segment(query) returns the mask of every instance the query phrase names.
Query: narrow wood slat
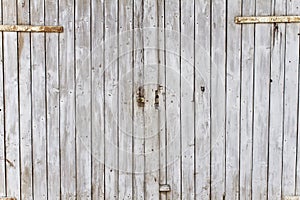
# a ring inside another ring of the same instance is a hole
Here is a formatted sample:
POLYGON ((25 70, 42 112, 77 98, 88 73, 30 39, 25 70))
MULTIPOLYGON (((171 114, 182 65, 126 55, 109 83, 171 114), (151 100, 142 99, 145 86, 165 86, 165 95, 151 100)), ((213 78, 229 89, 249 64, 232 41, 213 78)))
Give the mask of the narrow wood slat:
POLYGON ((59 15, 59 21, 65 28, 66 26, 65 33, 59 36, 59 59, 60 69, 59 73, 60 81, 60 149, 61 171, 61 199, 76 199, 76 166, 75 127, 75 78, 74 55, 74 33, 75 29, 74 22, 74 0, 64 0, 59 2, 60 13, 65 13, 59 15))
POLYGON ((77 179, 76 183, 77 194, 77 198, 82 199, 90 199, 92 194, 91 179, 91 106, 91 75, 90 32, 90 0, 84 1, 75 1, 75 39, 75 67, 76 77, 75 81, 76 95, 76 168, 77 179))
MULTIPOLYGON (((33 199, 33 189, 32 150, 32 126, 31 119, 32 111, 31 113, 32 104, 31 100, 32 96, 31 91, 31 68, 30 41, 30 34, 23 33, 19 32, 18 35, 18 52, 19 76, 19 80, 20 120, 20 147, 21 152, 20 156, 21 168, 21 199, 33 199)), ((18 23, 26 24, 30 24, 29 7, 29 0, 26 0, 24 5, 18 4, 18 23)))
POLYGON ((24 25, 0 25, 0 31, 7 32, 40 32, 57 33, 61 33, 64 31, 63 26, 42 26, 24 25))
POLYGON ((234 21, 235 21, 236 24, 243 24, 260 23, 299 23, 300 21, 300 16, 255 16, 251 17, 252 16, 248 17, 235 17, 234 21))

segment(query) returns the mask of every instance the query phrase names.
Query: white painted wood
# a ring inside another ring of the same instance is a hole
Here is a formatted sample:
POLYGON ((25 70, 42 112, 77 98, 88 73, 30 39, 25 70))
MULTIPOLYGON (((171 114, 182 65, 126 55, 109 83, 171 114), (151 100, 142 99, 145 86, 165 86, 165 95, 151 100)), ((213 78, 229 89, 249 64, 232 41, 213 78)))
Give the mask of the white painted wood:
MULTIPOLYGON (((254 90, 253 92, 254 74, 254 25, 242 25, 242 47, 241 70, 241 121, 240 130, 241 128, 240 137, 240 199, 251 199, 252 195, 252 152, 253 136, 252 138, 253 130, 253 98, 254 90)), ((255 2, 251 0, 243 0, 243 7, 242 9, 243 15, 254 15, 255 9, 255 2)))
POLYGON ((144 56, 144 76, 145 98, 145 133, 145 199, 159 199, 159 145, 160 147, 159 140, 159 125, 158 118, 159 111, 155 105, 155 91, 158 90, 158 31, 158 6, 156 1, 144 0, 143 4, 144 14, 143 22, 144 30, 143 28, 144 56))
MULTIPOLYGON (((255 72, 254 74, 255 78, 254 83, 254 104, 253 139, 253 158, 252 185, 252 189, 253 199, 267 199, 268 159, 269 119, 269 104, 270 70, 271 27, 270 25, 257 25, 255 29, 255 72)), ((271 3, 267 1, 261 1, 257 0, 256 3, 256 15, 271 15, 271 3)))
MULTIPOLYGON (((3 79, 4 83, 5 121, 4 120, 5 132, 5 146, 6 178, 6 195, 16 197, 20 200, 20 182, 19 143, 19 118, 18 85, 18 75, 17 42, 17 33, 8 33, 3 35, 3 43, 4 75, 3 79)), ((3 10, 3 23, 7 23, 16 24, 17 20, 16 15, 16 1, 12 2, 7 0, 2 2, 3 10)))
POLYGON ((165 27, 166 59, 166 119, 167 141, 167 182, 171 187, 171 191, 168 195, 168 199, 181 199, 181 162, 180 155, 181 157, 180 134, 180 31, 180 9, 179 1, 173 0, 165 0, 165 7, 169 9, 165 9, 165 27))
MULTIPOLYGON (((299 40, 299 24, 294 24, 294 26, 287 24, 286 27, 286 42, 285 61, 285 69, 284 98, 284 128, 283 143, 282 178, 282 196, 291 196, 296 195, 295 192, 297 178, 296 177, 296 166, 299 161, 297 158, 297 132, 299 135, 298 124, 298 115, 297 111, 299 98, 295 95, 295 91, 298 91, 299 83, 299 75, 298 77, 299 69, 299 49, 299 45, 295 41, 299 40)), ((286 14, 300 14, 300 2, 296 1, 294 2, 286 1, 287 7, 286 14)))
POLYGON ((182 192, 182 199, 194 199, 195 195, 194 174, 194 147, 195 143, 194 138, 194 101, 195 103, 194 94, 194 28, 194 2, 193 0, 188 3, 181 1, 181 14, 180 12, 181 19, 180 23, 181 35, 181 46, 180 50, 181 60, 180 59, 181 66, 180 70, 181 74, 181 91, 180 95, 181 103, 181 136, 182 172, 182 178, 181 182, 182 192))
POLYGON ((132 168, 133 156, 132 152, 133 148, 133 139, 132 135, 133 131, 133 125, 131 120, 133 112, 133 95, 132 97, 133 89, 133 73, 132 66, 133 34, 132 30, 133 24, 132 17, 132 5, 133 1, 129 0, 119 2, 119 12, 118 16, 119 24, 119 58, 119 97, 119 156, 119 199, 132 199, 133 195, 132 191, 133 189, 132 174, 133 170, 132 168))
POLYGON ((143 89, 144 83, 143 76, 144 78, 144 64, 143 37, 142 22, 144 14, 143 11, 143 1, 137 0, 133 0, 133 24, 134 28, 133 43, 134 48, 133 53, 133 68, 134 72, 133 89, 134 104, 133 111, 133 164, 133 199, 145 199, 145 193, 144 195, 145 187, 145 179, 144 175, 145 169, 145 160, 144 151, 145 153, 144 144, 144 108, 139 106, 137 102, 137 97, 140 89, 143 89))
POLYGON ((105 139, 104 134, 104 86, 104 69, 104 65, 103 58, 104 52, 103 39, 104 33, 103 29, 104 17, 103 12, 104 6, 103 1, 92 1, 91 15, 92 19, 91 25, 92 29, 91 34, 91 46, 92 52, 91 56, 92 72, 92 98, 91 103, 92 111, 91 115, 92 119, 92 151, 91 149, 92 157, 92 199, 104 199, 104 190, 105 186, 104 181, 104 143, 105 139))
MULTIPOLYGON (((31 111, 32 107, 31 100, 31 66, 30 57, 31 59, 30 50, 30 34, 18 33, 18 51, 19 73, 19 84, 20 118, 20 145, 21 179, 21 199, 33 199, 33 195, 32 166, 32 132, 31 111)), ((18 23, 26 24, 30 24, 29 7, 29 1, 22 1, 18 1, 18 23), (26 4, 21 4, 23 2, 26 4)))
POLYGON ((76 198, 76 161, 75 152, 76 154, 75 145, 75 77, 74 54, 74 30, 75 32, 74 23, 74 1, 70 0, 64 0, 59 2, 59 24, 64 26, 64 34, 59 35, 60 50, 59 54, 60 80, 60 145, 61 177, 61 198, 64 199, 72 199, 72 200, 76 198))
POLYGON ((167 140, 166 129, 166 75, 166 65, 165 58, 166 54, 165 49, 165 32, 164 28, 165 24, 165 0, 157 0, 158 6, 158 82, 157 95, 154 99, 159 98, 156 107, 158 109, 159 133, 159 141, 160 147, 159 145, 160 156, 159 167, 160 171, 159 175, 160 191, 160 195, 159 199, 163 200, 167 200, 167 192, 171 191, 166 188, 165 189, 166 192, 162 192, 162 186, 167 185, 167 148, 166 144, 167 140))
MULTIPOLYGON (((58 38, 58 34, 52 33, 50 34, 46 34, 46 69, 46 83, 47 117, 47 168, 48 174, 47 185, 48 199, 60 199, 60 156, 59 147, 60 149, 59 141, 60 137, 59 126, 59 59, 58 48, 59 44, 58 38)), ((45 24, 54 25, 58 24, 58 1, 45 1, 45 24)))
POLYGON ((231 19, 235 16, 241 14, 241 10, 242 0, 236 1, 228 1, 227 9, 229 8, 227 16, 227 42, 226 85, 226 156, 226 191, 225 191, 227 199, 239 199, 239 161, 240 157, 239 153, 240 143, 240 83, 241 78, 240 75, 241 46, 241 26, 237 26, 231 19))
POLYGON ((118 93, 119 89, 118 78, 119 78, 118 73, 118 36, 117 38, 118 30, 118 4, 117 0, 112 1, 105 1, 105 58, 104 56, 105 63, 104 67, 105 81, 105 168, 105 199, 117 199, 119 190, 118 183, 118 160, 119 156, 118 151, 118 103, 118 93))
POLYGON ((225 12, 226 5, 226 1, 214 1, 212 4, 211 38, 211 81, 211 199, 220 199, 224 198, 225 194, 225 148, 225 112, 226 106, 225 102, 226 98, 225 91, 225 66, 226 64, 225 51, 226 45, 225 47, 226 34, 225 36, 226 24, 225 18, 226 16, 226 10, 225 12))
MULTIPOLYGON (((38 33, 31 36, 31 51, 32 83, 31 87, 32 91, 32 132, 33 138, 32 138, 33 172, 33 194, 35 199, 47 199, 47 157, 46 150, 47 146, 46 123, 47 125, 46 110, 46 87, 45 82, 46 82, 45 59, 45 33, 38 33)), ((44 25, 44 2, 39 2, 35 1, 30 3, 31 23, 33 24, 40 25, 44 25)))
POLYGON ((77 178, 76 182, 77 198, 80 199, 91 199, 91 111, 91 75, 90 32, 90 1, 76 1, 75 6, 75 38, 76 36, 75 45, 75 65, 76 77, 75 81, 76 85, 76 129, 76 174, 77 178))
POLYGON ((210 1, 206 0, 195 0, 195 179, 196 199, 201 199, 205 200, 210 198, 210 120, 210 90, 211 92, 210 83, 210 35, 210 14, 210 1))
MULTIPOLYGON (((270 109, 269 142, 269 159, 268 163, 269 167, 268 174, 268 199, 281 199, 281 177, 278 173, 282 171, 282 149, 283 121, 284 87, 284 83, 285 55, 285 24, 280 24, 274 26, 273 25, 273 30, 271 50, 271 81, 272 79, 270 90, 270 109)), ((275 15, 285 14, 285 7, 286 1, 277 1, 273 3, 273 11, 275 15)))
MULTIPOLYGON (((3 44, 3 36, 1 32, 0 34, 0 48, 1 46, 0 55, 0 103, 0 196, 6 196, 6 181, 5 177, 6 171, 5 173, 6 168, 5 153, 5 134, 4 123, 5 123, 4 119, 5 115, 4 104, 4 79, 3 74, 4 76, 3 56, 3 48, 2 50, 3 44)), ((2 25, 2 0, 0 3, 0 22, 2 25)))

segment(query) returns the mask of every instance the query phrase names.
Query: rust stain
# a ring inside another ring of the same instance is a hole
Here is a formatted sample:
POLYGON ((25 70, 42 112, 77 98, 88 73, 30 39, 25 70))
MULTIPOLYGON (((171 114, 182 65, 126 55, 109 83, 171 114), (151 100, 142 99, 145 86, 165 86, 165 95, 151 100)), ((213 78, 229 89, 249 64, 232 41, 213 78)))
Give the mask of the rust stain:
POLYGON ((11 197, 0 197, 0 200, 17 200, 17 198, 11 197))
POLYGON ((7 158, 6 161, 9 165, 11 167, 15 168, 14 164, 9 160, 7 158))
POLYGON ((21 53, 23 49, 24 45, 24 37, 21 33, 19 36, 18 46, 19 48, 19 52, 21 53))

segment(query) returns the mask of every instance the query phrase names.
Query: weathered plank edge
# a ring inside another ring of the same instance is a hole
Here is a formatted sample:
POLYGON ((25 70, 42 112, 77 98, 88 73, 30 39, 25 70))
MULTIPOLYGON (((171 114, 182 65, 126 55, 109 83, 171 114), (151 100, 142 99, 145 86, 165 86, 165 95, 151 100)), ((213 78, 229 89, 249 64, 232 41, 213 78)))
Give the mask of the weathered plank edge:
POLYGON ((245 24, 262 23, 299 23, 300 21, 300 16, 248 16, 244 17, 235 17, 234 21, 235 21, 236 24, 245 24))
POLYGON ((23 25, 0 25, 0 31, 7 32, 47 32, 52 33, 62 33, 64 29, 63 30, 63 26, 41 26, 23 25))

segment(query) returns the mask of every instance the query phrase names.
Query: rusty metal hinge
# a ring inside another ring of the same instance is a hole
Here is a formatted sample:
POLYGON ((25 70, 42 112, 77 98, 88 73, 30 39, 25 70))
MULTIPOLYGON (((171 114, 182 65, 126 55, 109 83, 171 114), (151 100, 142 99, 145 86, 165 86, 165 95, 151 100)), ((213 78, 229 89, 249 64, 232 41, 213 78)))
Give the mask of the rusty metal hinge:
POLYGON ((245 24, 262 23, 299 23, 300 21, 300 16, 248 16, 244 17, 235 17, 234 21, 235 21, 236 24, 245 24))

